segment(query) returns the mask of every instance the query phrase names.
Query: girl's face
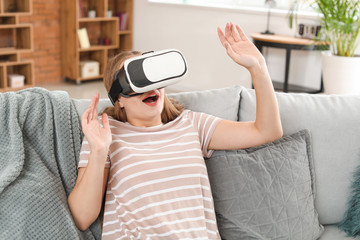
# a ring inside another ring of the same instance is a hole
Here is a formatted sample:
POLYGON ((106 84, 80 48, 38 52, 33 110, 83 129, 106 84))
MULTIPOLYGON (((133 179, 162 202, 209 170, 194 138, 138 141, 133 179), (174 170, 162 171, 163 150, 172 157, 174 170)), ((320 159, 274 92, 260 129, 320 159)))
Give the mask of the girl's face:
POLYGON ((120 107, 124 108, 129 123, 135 126, 144 127, 148 127, 160 125, 162 123, 161 118, 161 113, 163 109, 164 105, 164 100, 165 92, 163 88, 161 89, 156 89, 137 96, 130 97, 126 98, 124 97, 120 97, 119 100, 120 107))

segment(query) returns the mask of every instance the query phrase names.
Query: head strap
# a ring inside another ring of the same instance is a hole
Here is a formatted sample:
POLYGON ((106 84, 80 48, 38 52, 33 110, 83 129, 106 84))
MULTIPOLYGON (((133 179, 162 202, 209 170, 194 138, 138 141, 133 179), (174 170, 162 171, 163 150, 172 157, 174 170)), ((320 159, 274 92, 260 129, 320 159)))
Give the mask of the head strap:
POLYGON ((118 96, 121 95, 121 96, 126 98, 136 96, 143 94, 143 93, 125 94, 123 92, 124 89, 127 89, 126 84, 122 84, 120 83, 124 83, 127 81, 125 72, 123 68, 121 68, 121 69, 115 72, 113 81, 112 85, 108 94, 108 96, 114 106, 117 99, 118 101, 118 96))

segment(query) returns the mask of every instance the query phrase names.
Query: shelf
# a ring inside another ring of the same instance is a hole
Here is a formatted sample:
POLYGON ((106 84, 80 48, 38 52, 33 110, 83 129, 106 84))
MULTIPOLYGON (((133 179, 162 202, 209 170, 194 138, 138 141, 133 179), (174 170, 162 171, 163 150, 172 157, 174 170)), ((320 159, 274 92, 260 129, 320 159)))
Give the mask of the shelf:
POLYGON ((90 45, 96 47, 113 48, 118 46, 118 40, 116 32, 113 30, 118 28, 118 23, 116 18, 107 18, 106 20, 94 21, 89 21, 79 22, 79 28, 86 28, 87 30, 88 36, 90 43, 90 45), (110 44, 108 45, 99 45, 100 41, 105 42, 105 39, 109 39, 108 40, 110 44))
POLYGON ((0 90, 3 89, 5 89, 7 86, 7 81, 5 81, 6 76, 5 67, 5 66, 0 65, 0 90))
POLYGON ((0 26, 3 25, 9 25, 16 24, 16 17, 14 16, 0 16, 0 26))
POLYGON ((32 14, 32 3, 31 1, 17 0, 2 0, 2 7, 0 12, 2 16, 28 15, 32 14))
POLYGON ((0 48, 0 56, 2 55, 6 55, 16 53, 19 51, 14 47, 8 47, 4 48, 0 48))
POLYGON ((102 79, 103 78, 103 74, 100 74, 100 75, 92 77, 85 78, 81 77, 78 79, 81 81, 93 80, 98 79, 102 79))
POLYGON ((5 87, 7 88, 0 88, 0 92, 14 91, 18 91, 24 89, 34 87, 34 85, 32 84, 24 84, 24 86, 17 88, 5 87))
POLYGON ((29 87, 33 87, 34 85, 33 72, 33 62, 31 61, 22 61, 18 62, 0 62, 0 91, 13 91, 29 87), (9 87, 7 78, 8 74, 12 74, 13 73, 19 74, 25 76, 24 84, 25 85, 20 88, 13 88, 9 87))
POLYGON ((89 81, 100 80, 104 77, 103 75, 99 75, 97 76, 86 78, 84 78, 80 77, 75 79, 71 78, 65 77, 65 81, 74 81, 78 84, 82 83, 80 82, 89 81))
POLYGON ((119 35, 119 49, 128 51, 132 49, 132 34, 127 34, 123 35, 119 35))
POLYGON ((78 21, 79 23, 94 22, 109 21, 116 21, 119 19, 116 17, 110 17, 112 18, 106 17, 97 17, 93 18, 83 17, 84 18, 79 18, 78 21))
POLYGON ((16 91, 17 91, 28 88, 34 87, 34 85, 32 84, 25 84, 24 86, 17 88, 9 88, 11 87, 4 88, 0 88, 0 92, 16 91))
POLYGON ((99 50, 98 51, 82 52, 80 53, 78 61, 79 63, 79 69, 78 67, 79 73, 77 79, 79 79, 81 81, 87 79, 102 78, 103 74, 105 70, 105 62, 107 59, 105 53, 105 51, 99 50), (83 78, 80 74, 80 62, 83 61, 87 61, 85 60, 90 60, 95 61, 99 63, 99 76, 88 78, 83 78))
POLYGON ((9 24, 0 24, 0 29, 6 29, 21 28, 32 28, 32 26, 33 25, 24 23, 20 24, 13 23, 9 24))
POLYGON ((0 25, 0 34, 2 41, 0 45, 0 52, 9 52, 21 50, 26 50, 31 51, 32 49, 32 25, 28 24, 8 24, 6 25, 0 25))
POLYGON ((107 49, 111 49, 118 48, 118 46, 116 45, 97 45, 95 46, 91 46, 88 48, 79 48, 78 51, 81 52, 86 52, 95 51, 107 49))
POLYGON ((74 80, 78 83, 84 81, 98 79, 102 78, 109 58, 113 53, 132 49, 132 33, 133 0, 61 0, 61 18, 62 22, 61 26, 62 44, 64 47, 64 51, 62 51, 62 74, 64 79, 74 80), (80 61, 92 60, 99 62, 99 76, 88 78, 81 78, 80 61), (90 44, 90 48, 81 48, 79 38, 77 33, 80 28, 86 28, 90 44), (127 30, 123 31, 119 31, 119 20, 118 13, 126 13, 127 19, 127 30), (88 17, 88 9, 96 9, 96 17, 92 18, 88 17), (113 17, 107 17, 107 9, 112 9, 113 17))
POLYGON ((33 28, 32 24, 24 23, 19 23, 20 16, 28 15, 32 14, 32 0, 0 0, 0 92, 11 91, 15 91, 29 87, 34 87, 33 66, 33 61, 21 61, 20 54, 24 52, 28 52, 33 50, 33 28), (24 85, 20 88, 10 88, 8 82, 8 74, 19 74, 25 76, 24 85))
MULTIPOLYGON (((96 16, 99 17, 105 17, 106 15, 106 8, 105 4, 107 3, 107 0, 76 0, 76 10, 77 9, 78 9, 80 13, 81 11, 83 16, 87 16, 88 14, 88 10, 95 10, 96 12, 96 16), (83 9, 81 10, 80 8, 82 7, 83 9)), ((74 3, 72 3, 73 7, 75 4, 75 2, 74 0, 72 0, 74 3)))
POLYGON ((124 31, 119 31, 118 34, 121 35, 127 35, 132 34, 132 31, 130 30, 122 30, 124 31))
POLYGON ((18 61, 19 58, 17 53, 10 53, 8 54, 0 54, 0 64, 8 63, 10 62, 14 62, 18 61))

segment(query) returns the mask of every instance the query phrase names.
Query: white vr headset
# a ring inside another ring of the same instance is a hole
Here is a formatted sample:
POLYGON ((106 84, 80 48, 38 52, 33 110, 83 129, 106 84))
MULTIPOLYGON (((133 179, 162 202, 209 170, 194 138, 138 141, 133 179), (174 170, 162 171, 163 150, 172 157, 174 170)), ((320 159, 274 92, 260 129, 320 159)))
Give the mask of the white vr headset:
POLYGON ((143 55, 128 59, 124 62, 124 66, 114 74, 114 80, 108 95, 111 101, 114 105, 119 96, 128 97, 136 96, 155 89, 163 88, 179 81, 187 72, 187 66, 185 58, 179 50, 173 49, 159 51, 148 53, 144 53, 143 55))

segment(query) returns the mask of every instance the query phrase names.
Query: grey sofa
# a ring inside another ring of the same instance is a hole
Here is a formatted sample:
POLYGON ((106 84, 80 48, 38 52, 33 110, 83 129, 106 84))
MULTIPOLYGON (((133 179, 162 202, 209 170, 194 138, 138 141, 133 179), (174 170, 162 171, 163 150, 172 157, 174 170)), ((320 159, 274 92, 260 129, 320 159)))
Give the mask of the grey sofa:
MULTIPOLYGON (((347 203, 350 196, 350 187, 353 180, 353 173, 360 162, 360 113, 359 109, 360 101, 360 96, 354 95, 347 96, 276 93, 280 109, 282 123, 285 137, 306 128, 311 138, 312 163, 308 166, 311 177, 311 193, 314 197, 306 204, 314 206, 312 211, 307 208, 315 219, 311 224, 315 224, 315 231, 320 240, 335 240, 350 239, 336 226, 343 218, 347 207, 347 203)), ((227 88, 183 93, 169 94, 170 98, 175 98, 189 109, 208 113, 226 119, 245 121, 253 120, 255 116, 255 95, 253 90, 237 86, 227 88)), ((89 104, 89 100, 72 99, 80 116, 89 104)), ((99 112, 111 103, 106 99, 100 99, 99 112)), ((311 239, 304 236, 290 237, 283 236, 275 239, 311 239)), ((272 237, 256 237, 244 234, 244 239, 269 239, 272 237)), ((294 224, 294 228, 303 228, 302 223, 294 224)), ((219 224, 226 216, 219 215, 219 224)), ((300 205, 303 198, 299 197, 296 201, 300 205)), ((277 230, 266 231, 274 235, 277 230)), ((291 212, 287 212, 287 217, 291 219, 291 212)), ((302 234, 309 229, 301 229, 302 234)), ((300 177, 306 173, 297 173, 300 177)), ((227 229, 235 228, 236 224, 227 229)), ((229 155, 229 152, 221 153, 229 155)), ((219 179, 214 181, 224 181, 219 179)), ((215 198, 215 208, 217 203, 215 198)), ((278 233, 279 237, 283 233, 278 233)), ((223 203, 218 202, 219 206, 223 203)))

